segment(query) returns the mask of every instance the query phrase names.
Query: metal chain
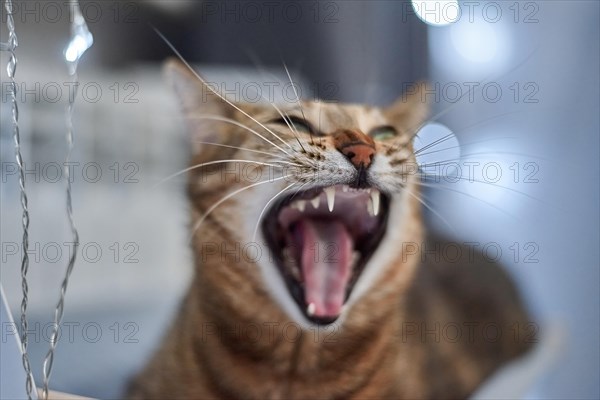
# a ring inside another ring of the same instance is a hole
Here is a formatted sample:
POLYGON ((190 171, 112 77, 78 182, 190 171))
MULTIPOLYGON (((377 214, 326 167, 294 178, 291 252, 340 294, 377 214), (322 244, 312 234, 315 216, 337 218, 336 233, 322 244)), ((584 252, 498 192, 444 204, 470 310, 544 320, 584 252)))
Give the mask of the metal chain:
POLYGON ((28 346, 28 325, 27 318, 28 296, 28 290, 27 274, 29 267, 29 259, 28 255, 29 243, 29 220, 28 200, 25 188, 25 179, 21 149, 21 144, 19 126, 18 122, 19 118, 19 114, 17 100, 17 86, 15 80, 15 75, 18 62, 15 51, 18 46, 18 42, 15 30, 13 15, 13 6, 11 0, 5 0, 5 9, 7 14, 8 42, 2 46, 2 50, 8 51, 10 55, 7 65, 7 73, 9 80, 9 87, 11 99, 13 134, 15 150, 15 156, 19 171, 20 200, 22 209, 22 228, 23 232, 22 243, 21 277, 22 287, 21 318, 21 345, 23 366, 26 374, 26 390, 28 399, 32 399, 33 380, 30 363, 27 350, 28 346))
POLYGON ((49 381, 52 370, 54 358, 54 354, 57 344, 59 333, 59 327, 63 317, 65 297, 70 277, 76 261, 76 256, 79 246, 79 235, 74 222, 72 206, 71 181, 69 170, 70 158, 74 146, 73 137, 73 128, 72 119, 74 102, 79 84, 77 80, 77 75, 74 74, 76 84, 71 86, 71 92, 69 96, 69 103, 67 107, 67 154, 65 160, 65 164, 64 172, 66 180, 66 196, 67 194, 66 206, 73 244, 73 250, 70 255, 65 275, 61 285, 59 299, 55 309, 54 316, 53 329, 50 338, 50 347, 43 363, 43 380, 42 399, 47 400, 49 381))
MULTIPOLYGON (((69 68, 69 74, 76 83, 70 87, 69 101, 66 112, 67 134, 66 132, 67 152, 64 164, 64 172, 66 180, 66 207, 73 243, 73 251, 69 258, 66 273, 61 285, 59 299, 55 309, 53 329, 50 339, 50 348, 44 360, 43 367, 43 385, 42 398, 48 400, 48 387, 59 334, 59 327, 63 317, 66 292, 71 274, 74 267, 79 246, 79 235, 74 223, 72 203, 71 177, 69 168, 72 151, 74 147, 72 118, 75 99, 78 91, 77 63, 81 55, 92 44, 93 39, 86 26, 77 0, 72 0, 71 5, 73 12, 73 23, 71 37, 72 41, 83 37, 87 42, 84 48, 77 49, 76 58, 71 59, 72 55, 66 54, 69 68)), ((15 80, 15 74, 17 66, 17 58, 15 53, 18 43, 14 24, 12 0, 5 0, 5 7, 7 15, 7 26, 9 34, 8 42, 0 44, 0 50, 8 52, 10 56, 7 65, 7 71, 12 108, 12 118, 15 155, 19 171, 20 200, 23 212, 22 217, 22 230, 23 228, 21 275, 23 297, 21 304, 21 346, 23 366, 26 374, 26 390, 28 399, 32 400, 33 384, 33 377, 28 352, 28 324, 27 320, 28 292, 27 274, 29 267, 28 251, 29 247, 29 219, 28 200, 25 188, 25 178, 18 121, 17 86, 15 80)))
POLYGON ((74 222, 72 203, 71 179, 69 166, 72 152, 74 147, 73 112, 75 100, 78 92, 79 82, 77 72, 77 66, 80 56, 93 44, 93 39, 87 28, 77 0, 71 0, 69 4, 72 16, 71 40, 65 54, 66 61, 69 68, 69 75, 73 80, 75 84, 70 86, 68 105, 66 111, 66 134, 67 152, 64 163, 64 174, 66 182, 66 207, 74 249, 70 255, 65 275, 61 285, 59 299, 54 312, 53 330, 50 339, 50 347, 43 363, 43 380, 42 399, 47 400, 50 380, 54 359, 54 355, 59 335, 59 328, 63 317, 65 300, 69 280, 74 267, 79 246, 79 235, 74 222))
POLYGON ((7 71, 12 109, 12 117, 13 135, 15 150, 15 156, 19 171, 20 200, 22 209, 22 228, 23 232, 22 243, 21 278, 22 293, 21 312, 21 341, 22 361, 26 377, 25 387, 28 399, 32 399, 33 383, 33 378, 28 353, 28 323, 27 318, 28 296, 29 287, 28 289, 27 275, 29 267, 29 259, 28 255, 29 243, 29 226, 30 220, 28 206, 28 199, 25 187, 25 179, 19 127, 19 113, 17 101, 17 86, 15 80, 15 75, 18 62, 15 51, 18 46, 18 42, 15 30, 13 14, 13 6, 11 0, 5 0, 6 20, 8 31, 8 39, 7 43, 2 43, 2 50, 9 52, 9 59, 7 65, 7 71))

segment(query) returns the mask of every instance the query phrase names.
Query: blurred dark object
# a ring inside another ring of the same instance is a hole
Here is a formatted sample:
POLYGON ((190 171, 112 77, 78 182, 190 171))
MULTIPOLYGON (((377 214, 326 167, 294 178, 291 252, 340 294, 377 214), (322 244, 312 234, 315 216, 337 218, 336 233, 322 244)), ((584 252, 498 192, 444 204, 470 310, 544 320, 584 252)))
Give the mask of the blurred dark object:
POLYGON ((94 7, 102 7, 102 14, 111 18, 99 18, 98 23, 91 26, 97 38, 96 51, 104 64, 111 67, 128 65, 132 61, 161 61, 173 54, 154 32, 152 26, 160 30, 189 62, 282 67, 284 61, 292 71, 297 70, 314 85, 313 90, 318 97, 330 100, 384 104, 391 101, 402 92, 403 83, 427 78, 427 28, 414 14, 409 1, 375 1, 371 2, 341 1, 200 1, 185 0, 174 2, 87 2, 94 7))

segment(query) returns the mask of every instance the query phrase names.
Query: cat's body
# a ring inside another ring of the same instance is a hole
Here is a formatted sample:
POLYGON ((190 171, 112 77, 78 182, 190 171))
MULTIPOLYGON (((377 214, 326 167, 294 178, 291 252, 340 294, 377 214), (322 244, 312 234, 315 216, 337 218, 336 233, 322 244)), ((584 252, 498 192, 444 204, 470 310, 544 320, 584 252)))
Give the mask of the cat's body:
POLYGON ((499 267, 464 247, 460 260, 448 260, 442 241, 425 236, 414 176, 393 168, 414 158, 408 131, 424 119, 425 111, 410 99, 384 110, 365 107, 305 102, 302 109, 283 110, 312 123, 311 132, 280 133, 281 141, 259 126, 279 116, 272 108, 255 105, 242 105, 243 111, 236 110, 206 92, 181 66, 170 66, 190 124, 197 140, 222 144, 195 148, 192 165, 213 162, 209 167, 190 171, 189 191, 194 229, 198 227, 193 243, 196 274, 172 328, 147 368, 131 383, 130 398, 364 399, 369 398, 464 398, 500 365, 528 350, 527 319, 513 286, 499 267), (217 160, 241 159, 254 160, 263 173, 274 165, 284 165, 263 156, 268 152, 300 169, 286 172, 286 180, 248 187, 248 175, 223 173, 228 168, 217 160), (289 185, 316 186, 317 206, 288 207, 295 198, 278 203, 275 199, 288 193, 289 185), (334 243, 339 252, 334 261, 308 260, 307 237, 320 245, 334 243), (274 243, 300 245, 299 261, 289 261, 295 256, 274 249, 274 243), (321 186, 335 187, 337 210, 327 212, 324 203, 334 210, 327 193, 318 194, 321 186), (392 125, 398 132, 396 138, 375 134, 370 138, 364 133, 392 125), (361 211, 359 228, 352 227, 346 216, 365 204, 369 212, 361 211), (254 233, 258 233, 263 253, 247 253, 254 233), (199 113, 234 119, 234 124, 197 117, 199 113), (239 122, 262 134, 264 141, 238 126, 239 122), (240 194, 214 206, 222 198, 238 189, 240 194), (302 284, 290 277, 294 264, 302 284), (294 216, 296 222, 287 226, 285 214, 294 216), (340 305, 335 294, 349 294, 340 305), (288 293, 298 288, 302 289, 299 296, 288 293), (314 274, 323 282, 310 283, 314 274), (381 192, 381 199, 373 197, 372 191, 381 192), (359 230, 368 225, 368 235, 359 230), (314 174, 305 180, 307 169, 314 174))

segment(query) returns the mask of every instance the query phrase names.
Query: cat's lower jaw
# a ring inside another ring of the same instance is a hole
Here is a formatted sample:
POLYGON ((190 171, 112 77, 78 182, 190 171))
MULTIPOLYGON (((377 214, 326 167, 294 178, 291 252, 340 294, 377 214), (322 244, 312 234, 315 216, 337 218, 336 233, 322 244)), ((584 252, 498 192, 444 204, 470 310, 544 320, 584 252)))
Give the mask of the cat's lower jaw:
MULTIPOLYGON (((246 319, 246 312, 236 317, 228 300, 223 304, 217 299, 208 300, 201 296, 195 297, 187 296, 182 309, 187 316, 193 310, 195 318, 181 317, 177 320, 163 347, 143 374, 132 387, 131 398, 217 398, 288 399, 380 398, 397 397, 404 389, 399 382, 419 382, 418 369, 401 361, 415 359, 412 354, 406 354, 399 339, 401 322, 399 307, 381 307, 374 313, 373 304, 356 304, 356 317, 350 314, 344 325, 312 330, 303 330, 268 304, 254 304, 263 309, 255 315, 265 314, 265 318, 246 319)), ((400 304, 400 296, 388 293, 389 304, 400 304)), ((411 389, 407 394, 426 394, 411 389)))
MULTIPOLYGON (((464 332, 458 339, 445 335, 450 327, 493 324, 506 333, 525 326, 528 320, 511 283, 498 265, 480 260, 464 260, 450 264, 438 261, 434 254, 423 263, 421 252, 411 252, 382 267, 380 275, 365 294, 350 305, 345 318, 340 324, 306 329, 291 320, 273 299, 263 284, 261 272, 255 265, 233 260, 225 265, 220 257, 204 257, 175 322, 161 347, 147 367, 133 382, 129 391, 129 398, 261 399, 467 398, 487 376, 504 363, 527 350, 530 344, 514 340, 513 335, 505 334, 495 341, 487 340, 481 330, 464 332)), ((405 230, 405 241, 424 245, 419 214, 416 208, 405 230)), ((207 224, 203 240, 231 244, 218 227, 207 224)), ((445 248, 427 243, 427 249, 445 248)), ((199 241, 195 247, 198 252, 202 245, 199 241)), ((461 254, 474 254, 466 249, 461 254)))
MULTIPOLYGON (((417 368, 401 361, 414 359, 410 349, 399 340, 403 311, 402 294, 406 292, 419 261, 416 255, 386 268, 376 285, 377 289, 353 305, 342 323, 305 329, 290 319, 273 300, 261 283, 260 270, 254 265, 224 265, 218 257, 208 260, 199 267, 191 289, 184 301, 177 320, 166 337, 163 346, 143 373, 133 384, 129 393, 132 398, 176 397, 181 398, 253 398, 257 399, 358 398, 374 398, 397 397, 407 382, 418 382, 417 368)), ((420 242, 420 230, 415 230, 412 240, 420 242)), ((426 393, 415 389, 406 393, 418 395, 426 393)), ((215 236, 210 240, 227 240, 215 236)), ((208 228, 212 233, 219 230, 208 228)))

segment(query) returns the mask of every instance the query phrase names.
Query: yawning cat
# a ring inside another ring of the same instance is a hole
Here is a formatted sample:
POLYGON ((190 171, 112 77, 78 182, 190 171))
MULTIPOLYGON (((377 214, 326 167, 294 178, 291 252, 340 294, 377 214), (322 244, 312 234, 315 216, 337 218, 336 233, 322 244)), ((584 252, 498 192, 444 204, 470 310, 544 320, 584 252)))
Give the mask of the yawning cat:
POLYGON ((403 97, 387 108, 311 101, 282 105, 229 102, 220 97, 184 65, 172 60, 166 68, 182 106, 191 136, 192 155, 188 187, 192 213, 192 246, 196 262, 194 279, 177 316, 160 349, 130 387, 129 398, 359 399, 378 398, 465 398, 501 364, 527 351, 531 338, 527 334, 529 320, 512 285, 500 267, 463 247, 458 258, 439 256, 445 242, 425 235, 419 199, 419 177, 412 145, 415 130, 426 120, 427 110, 420 93, 403 97))

